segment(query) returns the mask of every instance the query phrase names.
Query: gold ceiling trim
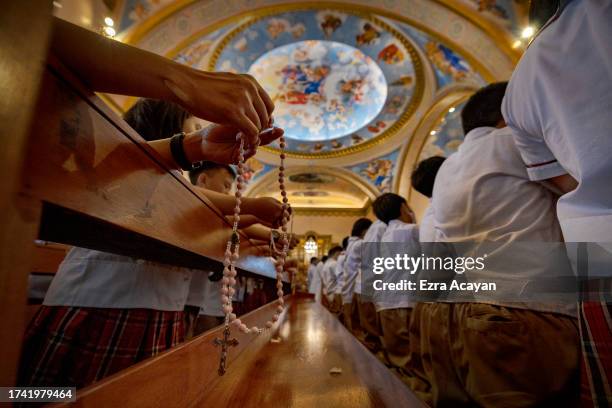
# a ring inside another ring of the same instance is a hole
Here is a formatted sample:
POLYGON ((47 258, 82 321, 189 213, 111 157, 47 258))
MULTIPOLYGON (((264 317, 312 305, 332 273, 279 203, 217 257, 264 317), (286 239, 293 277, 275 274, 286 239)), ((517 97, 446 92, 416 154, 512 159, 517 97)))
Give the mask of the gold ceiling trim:
MULTIPOLYGON (((209 59, 208 70, 214 71, 219 57, 226 47, 235 37, 254 24, 268 17, 291 11, 303 11, 318 10, 323 8, 345 14, 351 14, 370 21, 388 32, 402 44, 408 52, 414 68, 415 78, 414 92, 403 113, 393 124, 380 134, 356 145, 336 150, 314 153, 304 153, 292 151, 285 151, 287 157, 303 159, 335 158, 349 155, 366 150, 387 140, 399 132, 414 114, 422 101, 425 87, 425 79, 422 62, 418 53, 410 40, 396 29, 368 12, 349 10, 324 6, 318 2, 313 4, 291 4, 259 10, 252 12, 252 18, 227 33, 214 49, 209 59)), ((263 145, 260 149, 277 154, 281 153, 280 149, 263 145)))
POLYGON ((317 208, 305 207, 299 208, 292 207, 294 215, 307 216, 352 216, 350 217, 359 216, 367 216, 368 210, 370 204, 368 201, 368 205, 364 206, 364 208, 317 208))
MULTIPOLYGON (((285 175, 287 179, 292 175, 298 174, 304 172, 312 172, 334 176, 339 178, 359 188, 367 198, 367 200, 364 206, 368 207, 368 203, 377 197, 380 193, 374 186, 353 172, 341 167, 317 166, 299 166, 293 166, 285 170, 285 175)), ((264 192, 266 187, 272 182, 276 183, 279 170, 276 168, 263 175, 248 186, 244 194, 247 197, 256 197, 264 192)))
MULTIPOLYGON (((510 59, 515 64, 520 57, 521 53, 512 47, 513 39, 507 30, 501 30, 490 21, 474 10, 454 0, 431 0, 461 16, 485 32, 500 48, 510 59)), ((133 29, 128 31, 122 39, 123 43, 134 44, 139 42, 154 28, 168 19, 174 14, 186 8, 199 0, 179 0, 154 13, 133 29)), ((389 12, 384 9, 371 6, 333 2, 317 2, 322 7, 326 7, 331 4, 336 7, 349 7, 356 9, 366 10, 413 25, 440 40, 441 37, 424 26, 406 17, 389 12)), ((221 20, 207 27, 216 29, 234 20, 238 17, 234 15, 221 20)), ((443 38, 456 49, 461 51, 462 47, 447 38, 443 38)), ((469 54, 463 49, 464 57, 476 68, 476 64, 468 59, 469 54)), ((265 6, 253 11, 269 8, 279 8, 280 4, 276 6, 265 6)), ((238 16, 245 17, 245 12, 238 16)), ((495 79, 487 79, 491 83, 495 79)), ((483 68, 484 73, 489 71, 483 68)))
MULTIPOLYGON (((454 49, 488 82, 493 82, 503 79, 495 76, 466 49, 460 44, 447 37, 442 35, 417 21, 388 11, 384 9, 371 6, 333 2, 317 2, 317 8, 341 8, 350 5, 351 9, 365 12, 369 12, 410 25, 424 32, 437 41, 444 43, 454 49)), ((487 36, 508 56, 513 63, 517 62, 520 57, 520 52, 512 48, 508 33, 503 32, 489 22, 482 18, 479 13, 452 0, 431 0, 449 9, 484 31, 487 36)), ((195 32, 183 40, 163 56, 172 59, 182 51, 202 36, 210 33, 228 24, 252 17, 257 13, 263 13, 281 9, 285 6, 299 7, 313 3, 294 3, 286 5, 266 6, 254 9, 250 11, 226 17, 195 32)), ((125 43, 135 45, 147 35, 155 27, 198 0, 180 0, 164 8, 152 15, 121 39, 125 43)), ((122 110, 126 111, 137 101, 137 97, 129 97, 123 105, 122 110)))

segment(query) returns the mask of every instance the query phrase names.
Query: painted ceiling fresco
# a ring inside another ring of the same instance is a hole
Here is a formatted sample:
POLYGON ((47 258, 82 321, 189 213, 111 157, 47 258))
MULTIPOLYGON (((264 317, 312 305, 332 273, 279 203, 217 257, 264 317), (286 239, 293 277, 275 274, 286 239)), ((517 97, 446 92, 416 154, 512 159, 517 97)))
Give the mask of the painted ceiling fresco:
POLYGON ((382 71, 374 61, 355 48, 337 42, 312 40, 289 44, 273 49, 257 59, 247 71, 257 78, 264 88, 272 97, 276 105, 274 114, 276 124, 284 129, 288 139, 311 142, 333 140, 350 134, 360 129, 376 118, 384 106, 387 94, 387 84, 382 71))
POLYGON ((296 153, 314 154, 329 151, 336 151, 360 144, 382 135, 397 122, 408 120, 410 104, 414 109, 417 77, 423 75, 415 70, 416 54, 409 40, 382 21, 372 17, 330 10, 294 10, 268 16, 236 28, 215 47, 208 69, 233 72, 248 72, 260 81, 273 98, 278 108, 275 117, 278 125, 284 128, 288 139, 287 150, 296 153))

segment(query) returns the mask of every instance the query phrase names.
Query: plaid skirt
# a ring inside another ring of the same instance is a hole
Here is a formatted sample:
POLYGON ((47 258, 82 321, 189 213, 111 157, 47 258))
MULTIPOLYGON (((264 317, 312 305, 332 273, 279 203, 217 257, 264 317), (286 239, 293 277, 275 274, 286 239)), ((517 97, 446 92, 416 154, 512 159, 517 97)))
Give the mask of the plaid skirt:
POLYGON ((72 386, 81 388, 143 360, 153 356, 178 344, 184 340, 183 311, 161 311, 146 309, 113 309, 54 306, 42 306, 30 323, 26 331, 20 365, 18 386, 72 386))
POLYGON ((607 407, 612 406, 612 390, 610 386, 610 380, 612 376, 612 305, 603 302, 587 301, 579 304, 580 331, 582 347, 581 378, 581 407, 607 407))

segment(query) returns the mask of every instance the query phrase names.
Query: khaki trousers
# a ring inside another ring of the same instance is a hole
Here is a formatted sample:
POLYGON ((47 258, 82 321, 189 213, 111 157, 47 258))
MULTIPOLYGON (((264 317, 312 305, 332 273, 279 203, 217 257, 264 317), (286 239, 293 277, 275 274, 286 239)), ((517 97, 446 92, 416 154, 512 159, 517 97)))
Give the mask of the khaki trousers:
POLYGON ((409 370, 408 369, 408 363, 410 351, 409 342, 409 327, 412 308, 397 308, 383 310, 379 312, 380 323, 382 332, 382 342, 385 352, 386 360, 391 367, 399 374, 404 382, 408 383, 409 370))
POLYGON ((540 407, 572 407, 578 405, 578 373, 580 350, 577 320, 563 315, 477 303, 419 303, 413 310, 410 331, 410 357, 408 362, 411 376, 411 387, 426 403, 438 407, 540 407))
POLYGON ((369 350, 375 354, 382 350, 380 338, 382 336, 378 314, 377 313, 374 304, 370 302, 363 301, 362 297, 356 294, 358 301, 358 308, 360 324, 364 332, 364 336, 363 343, 369 350))
POLYGON ((360 323, 359 316, 359 312, 357 294, 353 294, 351 303, 347 303, 343 304, 344 324, 354 336, 360 339, 363 337, 363 332, 360 323))

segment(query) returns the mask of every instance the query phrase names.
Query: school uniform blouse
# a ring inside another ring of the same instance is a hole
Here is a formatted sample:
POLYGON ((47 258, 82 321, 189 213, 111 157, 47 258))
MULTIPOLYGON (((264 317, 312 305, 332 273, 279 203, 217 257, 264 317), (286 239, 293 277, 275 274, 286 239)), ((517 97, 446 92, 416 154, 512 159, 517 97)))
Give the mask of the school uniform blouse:
POLYGON ((554 209, 556 197, 542 185, 530 181, 513 139, 512 131, 508 128, 479 127, 469 132, 457 152, 451 155, 442 165, 436 177, 432 201, 436 234, 436 242, 495 243, 495 253, 489 253, 483 270, 474 269, 465 272, 463 277, 469 282, 497 282, 497 290, 491 294, 480 292, 474 295, 474 301, 575 315, 574 304, 544 304, 529 302, 526 306, 515 303, 526 286, 540 279, 571 276, 572 272, 561 245, 557 245, 558 250, 546 256, 551 244, 546 248, 536 243, 559 243, 563 240, 554 209), (518 259, 508 259, 508 251, 516 251, 518 242, 527 242, 521 245, 518 259))
POLYGON ((542 180, 568 173, 580 183, 575 190, 562 196, 558 201, 557 212, 566 242, 612 242, 612 127, 611 123, 612 95, 612 2, 597 0, 572 0, 560 14, 552 18, 529 46, 516 68, 508 85, 502 108, 505 121, 511 129, 531 180, 542 180))
POLYGON ((105 308, 142 308, 166 311, 182 311, 185 305, 191 279, 191 271, 187 269, 78 247, 72 247, 61 264, 42 303, 47 306, 63 306, 105 308))
MULTIPOLYGON (((419 239, 419 229, 416 224, 405 223, 398 219, 390 221, 381 238, 382 256, 394 256, 401 249, 401 255, 406 254, 411 257, 419 257, 421 253, 419 239), (385 243, 394 244, 396 245, 385 245, 385 243)), ((409 292, 396 292, 392 293, 383 291, 378 291, 374 293, 374 303, 377 312, 388 309, 403 308, 410 308, 415 306, 416 302, 410 298, 409 292)), ((405 279, 408 272, 404 271, 391 270, 387 270, 382 277, 385 282, 400 282, 400 280, 405 279)))
POLYGON ((220 292, 221 286, 221 281, 211 282, 209 278, 212 272, 197 270, 192 270, 192 277, 187 299, 185 304, 193 306, 200 307, 200 314, 212 316, 224 316, 221 304, 220 292))

